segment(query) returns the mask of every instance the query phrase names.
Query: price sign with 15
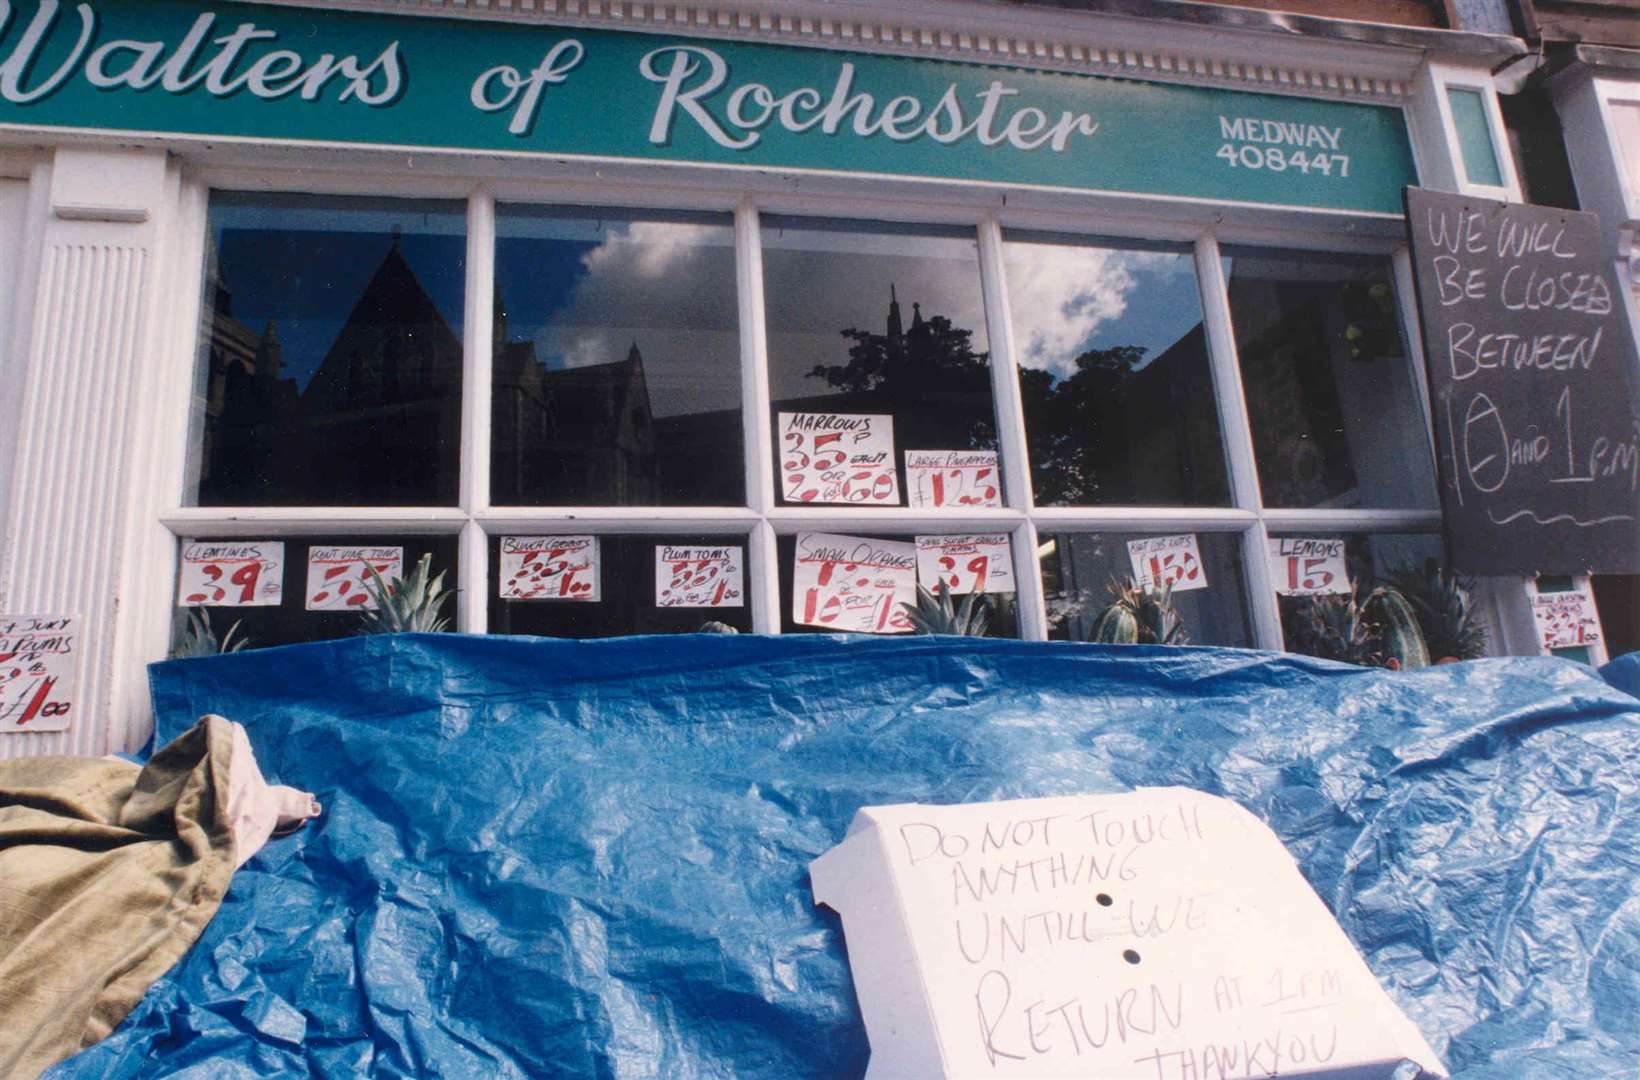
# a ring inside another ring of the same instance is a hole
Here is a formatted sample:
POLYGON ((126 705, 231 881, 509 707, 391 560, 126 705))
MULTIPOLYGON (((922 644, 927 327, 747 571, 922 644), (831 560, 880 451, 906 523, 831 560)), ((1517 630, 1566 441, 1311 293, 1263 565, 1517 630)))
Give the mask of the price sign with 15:
POLYGON ((1276 591, 1279 595, 1304 596, 1335 594, 1348 595, 1351 591, 1345 552, 1345 541, 1341 538, 1273 538, 1268 539, 1268 552, 1276 591))

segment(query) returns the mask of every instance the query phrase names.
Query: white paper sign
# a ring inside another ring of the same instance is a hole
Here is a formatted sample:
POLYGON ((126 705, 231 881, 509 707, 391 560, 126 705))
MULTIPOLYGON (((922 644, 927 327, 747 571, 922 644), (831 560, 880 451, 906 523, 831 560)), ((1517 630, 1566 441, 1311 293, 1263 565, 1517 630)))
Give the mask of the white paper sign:
POLYGON ((697 608, 744 607, 743 546, 699 546, 677 547, 662 545, 655 547, 656 607, 690 607, 697 608))
POLYGON ((80 649, 79 618, 74 616, 0 616, 0 734, 67 730, 73 712, 77 658, 80 649))
POLYGON ((900 505, 894 446, 892 416, 871 414, 783 413, 778 413, 783 498, 790 503, 835 503, 869 505, 900 505))
POLYGON ((1405 1057, 1435 1076, 1447 1075, 1420 1032, 1396 1007, 1270 829, 1234 802, 1183 788, 1150 788, 1125 794, 1062 797, 954 806, 887 805, 860 809, 842 842, 809 865, 815 900, 840 912, 851 973, 872 1048, 867 1077, 1099 1078, 1103 1080, 1195 1080, 1293 1075, 1388 1080, 1405 1057))
POLYGON ((1208 584, 1195 533, 1137 539, 1127 542, 1135 583, 1141 587, 1159 589, 1170 585, 1175 592, 1206 588, 1208 584))
POLYGON ((598 539, 594 536, 502 536, 500 545, 499 598, 509 600, 551 600, 595 603, 601 600, 601 581, 598 539))
POLYGON ((403 548, 395 546, 317 546, 309 548, 305 611, 375 610, 376 605, 367 587, 370 582, 369 568, 373 568, 386 586, 403 575, 403 548))
POLYGON ((184 546, 179 571, 177 606, 278 606, 282 601, 282 583, 284 567, 284 543, 277 540, 215 543, 191 543, 184 546))
POLYGON ((1533 617, 1545 650, 1597 644, 1601 641, 1601 627, 1593 596, 1580 590, 1573 592, 1540 593, 1533 596, 1533 617))
POLYGON ((792 618, 795 623, 840 631, 872 633, 903 633, 915 630, 901 603, 915 603, 917 552, 915 544, 820 533, 801 533, 796 536, 792 618))
POLYGON ((1001 488, 997 452, 985 450, 909 450, 905 451, 906 480, 910 507, 918 509, 952 507, 1001 507, 1001 488))
POLYGON ((1278 595, 1303 596, 1334 594, 1349 594, 1351 590, 1345 555, 1345 541, 1340 538, 1271 538, 1267 540, 1272 575, 1278 595))
POLYGON ((993 534, 916 536, 918 577, 920 584, 931 592, 937 592, 937 585, 943 581, 953 596, 971 593, 1011 593, 1015 592, 1009 535, 993 534))

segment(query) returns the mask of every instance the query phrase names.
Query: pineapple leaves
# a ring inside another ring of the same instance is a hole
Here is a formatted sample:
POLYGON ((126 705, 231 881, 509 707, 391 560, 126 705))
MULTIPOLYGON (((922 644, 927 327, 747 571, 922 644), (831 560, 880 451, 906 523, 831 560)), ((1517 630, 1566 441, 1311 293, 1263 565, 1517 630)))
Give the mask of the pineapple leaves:
POLYGON ((240 631, 241 621, 236 621, 220 640, 211 624, 209 612, 202 608, 190 608, 188 612, 188 624, 172 654, 176 658, 192 658, 238 652, 252 644, 250 639, 240 631))
POLYGON ((422 556, 409 576, 405 578, 395 578, 389 586, 372 567, 367 566, 368 578, 366 586, 375 604, 375 610, 361 610, 359 632, 364 634, 425 632, 432 633, 444 632, 450 625, 450 618, 441 616, 441 610, 454 593, 443 586, 445 575, 443 571, 431 579, 431 553, 422 556))
POLYGON ((976 593, 969 592, 958 605, 953 605, 948 586, 943 580, 937 587, 937 595, 918 584, 916 604, 901 603, 909 618, 920 634, 983 637, 988 629, 990 616, 989 604, 976 593))
POLYGON ((1189 644, 1189 636, 1173 604, 1171 586, 1164 586, 1158 591, 1136 585, 1131 578, 1113 579, 1107 587, 1114 600, 1097 618, 1088 634, 1087 640, 1098 643, 1184 645, 1189 644))

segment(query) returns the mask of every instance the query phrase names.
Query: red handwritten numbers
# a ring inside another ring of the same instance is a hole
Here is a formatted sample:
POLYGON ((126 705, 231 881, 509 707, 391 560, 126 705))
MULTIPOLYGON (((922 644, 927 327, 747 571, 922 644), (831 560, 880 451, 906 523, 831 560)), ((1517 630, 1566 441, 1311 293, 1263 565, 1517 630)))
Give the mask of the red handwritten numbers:
POLYGON ((595 603, 601 600, 599 549, 597 536, 526 536, 502 537, 500 546, 499 597, 505 600, 565 601, 595 603))
POLYGON ((1015 591, 1010 543, 1008 534, 916 536, 918 577, 923 588, 934 591, 942 581, 951 594, 984 593, 1011 593, 1015 591))
POLYGON ((1175 592, 1206 588, 1208 583, 1195 534, 1181 534, 1169 536, 1148 537, 1128 542, 1128 549, 1135 582, 1144 587, 1155 589, 1171 587, 1175 592))
POLYGON ((1293 596, 1348 594, 1351 590, 1346 561, 1344 540, 1340 538, 1287 538, 1269 538, 1268 547, 1272 576, 1278 594, 1293 596))
POLYGON ((873 505, 901 505, 893 440, 893 419, 887 415, 810 413, 783 413, 778 414, 783 499, 790 503, 809 503, 873 505))
POLYGON ((305 610, 312 611, 370 610, 375 607, 368 588, 371 568, 387 584, 403 576, 403 547, 316 546, 309 549, 305 610))
POLYGON ((661 545, 655 548, 656 607, 712 607, 744 607, 743 550, 742 546, 680 547, 661 545))
POLYGON ((911 507, 921 509, 955 507, 995 507, 1001 505, 1001 489, 996 451, 906 450, 905 457, 908 496, 911 507))
POLYGON ((178 606, 278 606, 282 601, 282 584, 284 565, 284 543, 275 541, 237 543, 192 543, 184 547, 179 571, 178 606))
POLYGON ((802 533, 797 536, 793 583, 793 620, 799 624, 835 630, 869 633, 906 633, 914 629, 901 604, 915 602, 916 550, 914 544, 821 533, 802 533))
POLYGON ((73 712, 73 693, 79 641, 79 619, 74 616, 0 616, 0 734, 36 731, 58 731, 67 729, 73 712))
POLYGON ((1532 597, 1533 616, 1545 650, 1585 646, 1599 643, 1602 637, 1599 619, 1592 594, 1580 590, 1572 592, 1540 593, 1532 597))

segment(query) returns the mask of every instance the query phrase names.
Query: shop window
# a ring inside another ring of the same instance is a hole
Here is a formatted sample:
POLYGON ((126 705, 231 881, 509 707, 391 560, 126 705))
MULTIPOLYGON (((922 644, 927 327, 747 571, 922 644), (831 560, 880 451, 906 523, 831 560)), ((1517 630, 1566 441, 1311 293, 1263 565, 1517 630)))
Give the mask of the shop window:
MULTIPOLYGON (((777 493, 786 505, 835 503, 882 507, 928 504, 909 490, 905 456, 912 450, 932 455, 996 452, 997 438, 976 240, 974 231, 768 216, 763 221, 765 294, 777 493)), ((1000 505, 1000 483, 974 499, 1000 505)))
POLYGON ((498 211, 495 275, 492 452, 492 501, 504 505, 738 505, 744 502, 743 434, 733 219, 726 215, 646 214, 505 206, 498 211))
POLYGON ((1443 545, 1439 536, 1431 534, 1330 534, 1312 531, 1301 534, 1272 534, 1272 546, 1284 544, 1293 554, 1287 562, 1273 555, 1272 576, 1276 583, 1283 636, 1287 651, 1361 664, 1381 666, 1387 661, 1386 645, 1376 624, 1382 614, 1370 609, 1370 596, 1381 586, 1395 586, 1407 599, 1432 660, 1461 652, 1470 639, 1457 616, 1464 607, 1442 593, 1443 545), (1342 572, 1329 546, 1342 542, 1342 572))
POLYGON ((449 506, 457 501, 463 354, 465 207, 462 203, 218 192, 211 200, 198 390, 193 417, 190 494, 199 506, 449 506))
POLYGON ((1227 247, 1229 298, 1264 504, 1284 508, 1436 508, 1434 472, 1424 416, 1404 342, 1389 259, 1227 247))
POLYGON ((489 630, 493 633, 589 638, 636 634, 699 632, 713 622, 748 634, 752 628, 747 588, 746 543, 745 536, 699 535, 500 536, 490 538, 489 630))
MULTIPOLYGON (((1104 612, 1127 590, 1146 581, 1135 570, 1135 561, 1146 562, 1145 542, 1164 540, 1162 534, 1074 532, 1042 533, 1037 551, 1051 640, 1096 640, 1095 628, 1104 612)), ((1189 644, 1246 647, 1252 645, 1238 535, 1202 532, 1169 536, 1179 544, 1149 545, 1164 563, 1158 576, 1173 583, 1167 598, 1180 626, 1189 644), (1167 559, 1167 555, 1186 553, 1183 558, 1167 559)), ((1160 590, 1150 589, 1151 598, 1159 598, 1160 590)))
POLYGON ((1077 243, 1064 238, 1010 233, 1004 249, 1035 500, 1041 506, 1150 505, 1229 505, 1229 489, 1193 256, 1189 247, 1077 243))

